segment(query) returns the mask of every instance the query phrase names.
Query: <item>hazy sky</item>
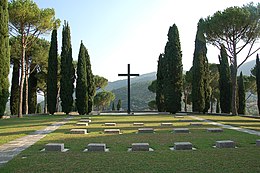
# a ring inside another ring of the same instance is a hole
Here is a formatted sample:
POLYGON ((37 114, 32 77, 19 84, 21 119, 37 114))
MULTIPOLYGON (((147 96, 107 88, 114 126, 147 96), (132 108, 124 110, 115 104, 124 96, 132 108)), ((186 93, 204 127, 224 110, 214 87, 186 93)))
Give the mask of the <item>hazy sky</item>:
MULTIPOLYGON (((192 65, 194 47, 194 43, 197 27, 197 23, 200 18, 204 18, 215 13, 216 11, 224 9, 231 6, 241 6, 250 2, 260 2, 257 0, 198 0, 194 1, 186 0, 34 0, 40 8, 54 8, 56 13, 56 17, 62 20, 62 26, 64 20, 68 21, 71 29, 73 57, 75 61, 78 58, 79 46, 82 39, 89 52, 93 73, 104 77, 111 81, 122 79, 122 77, 118 77, 118 73, 127 73, 127 64, 131 63, 131 72, 143 74, 156 71, 159 54, 164 52, 164 48, 167 41, 167 35, 169 27, 175 23, 177 25, 179 32, 183 57, 183 64, 184 70, 189 70, 192 65)), ((209 62, 218 62, 218 50, 212 46, 208 46, 208 55, 209 62)), ((58 33, 59 39, 59 53, 61 50, 61 26, 58 33)), ((49 40, 51 36, 46 36, 49 40)))

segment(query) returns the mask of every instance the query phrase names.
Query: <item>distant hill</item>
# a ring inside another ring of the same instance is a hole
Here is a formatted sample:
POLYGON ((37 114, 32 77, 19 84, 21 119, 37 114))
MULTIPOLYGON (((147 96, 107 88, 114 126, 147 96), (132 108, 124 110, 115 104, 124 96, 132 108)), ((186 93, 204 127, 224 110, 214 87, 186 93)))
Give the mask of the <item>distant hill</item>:
POLYGON ((251 69, 255 67, 256 63, 256 61, 254 60, 250 61, 249 61, 245 63, 238 69, 238 74, 237 72, 238 76, 242 70, 243 75, 245 75, 250 76, 251 74, 251 69))
MULTIPOLYGON (((152 81, 156 79, 156 72, 152 72, 150 73, 144 74, 137 77, 131 78, 131 85, 135 83, 143 82, 148 81, 152 81)), ((122 79, 124 80, 120 80, 112 82, 108 82, 108 84, 105 88, 105 90, 111 91, 114 90, 118 89, 122 87, 125 87, 127 84, 127 79, 122 79)))

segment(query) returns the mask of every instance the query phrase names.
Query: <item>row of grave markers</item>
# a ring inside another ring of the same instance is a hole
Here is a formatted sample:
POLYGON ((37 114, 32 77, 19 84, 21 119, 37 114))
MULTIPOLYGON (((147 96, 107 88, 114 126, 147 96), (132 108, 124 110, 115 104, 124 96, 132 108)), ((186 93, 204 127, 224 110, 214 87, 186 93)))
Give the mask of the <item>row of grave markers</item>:
MULTIPOLYGON (((105 152, 109 151, 109 150, 104 143, 89 143, 86 148, 86 149, 83 150, 83 152, 91 152, 100 151, 105 152)), ((50 143, 45 145, 45 149, 42 150, 45 151, 52 151, 65 152, 69 150, 65 148, 64 147, 64 143, 50 143)), ((126 151, 155 151, 150 147, 149 143, 132 143, 132 146, 126 151)), ((175 142, 173 147, 170 148, 170 150, 195 150, 197 149, 193 147, 192 143, 188 142, 175 142)), ((216 141, 215 146, 212 147, 219 148, 236 148, 235 142, 231 140, 224 140, 222 141, 216 141)), ((256 142, 256 146, 259 147, 260 147, 260 140, 257 140, 256 142)))

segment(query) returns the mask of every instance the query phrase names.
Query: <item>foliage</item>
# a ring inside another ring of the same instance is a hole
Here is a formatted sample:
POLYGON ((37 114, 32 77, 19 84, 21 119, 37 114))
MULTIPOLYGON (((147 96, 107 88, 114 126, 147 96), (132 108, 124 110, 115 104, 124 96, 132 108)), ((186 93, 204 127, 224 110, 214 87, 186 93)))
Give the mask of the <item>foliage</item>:
POLYGON ((226 113, 230 113, 231 111, 231 105, 232 91, 231 74, 229 66, 227 53, 224 47, 224 45, 221 46, 221 47, 219 59, 220 64, 219 65, 219 81, 220 99, 220 104, 221 112, 226 113))
POLYGON ((113 101, 115 99, 115 95, 112 92, 108 91, 101 91, 103 92, 98 92, 94 98, 94 103, 98 110, 102 110, 106 108, 106 107, 110 105, 111 101, 113 101))
POLYGON ((0 76, 0 119, 4 114, 9 95, 9 81, 8 77, 10 65, 10 52, 9 43, 8 24, 9 17, 8 14, 8 1, 6 0, 1 0, 0 3, 0 50, 0 76))
POLYGON ((81 42, 80 47, 78 58, 77 68, 77 72, 76 89, 76 106, 79 113, 79 114, 83 115, 87 113, 88 109, 88 101, 87 78, 86 53, 86 48, 83 43, 84 42, 81 42))
POLYGON ((165 76, 166 72, 165 74, 165 69, 164 67, 166 63, 165 64, 165 59, 163 58, 163 54, 160 54, 158 62, 157 71, 157 78, 156 82, 157 80, 156 89, 156 104, 159 112, 161 112, 165 111, 165 98, 163 88, 164 90, 164 80, 165 76))
POLYGON ((207 51, 206 42, 201 26, 201 24, 202 20, 200 20, 197 27, 197 32, 195 42, 195 47, 193 60, 192 73, 192 108, 193 112, 205 112, 208 107, 208 88, 207 75, 208 69, 207 65, 208 63, 206 55, 207 51))
POLYGON ((184 98, 183 100, 185 105, 184 106, 184 111, 187 112, 187 105, 191 103, 190 94, 191 96, 192 88, 192 66, 190 70, 186 72, 187 73, 183 75, 183 90, 184 98))
POLYGON ((238 113, 241 114, 245 114, 245 106, 246 108, 245 101, 245 88, 244 84, 243 75, 241 71, 240 76, 238 80, 238 98, 239 102, 238 107, 238 113))
POLYGON ((257 92, 257 98, 258 112, 260 112, 260 66, 259 57, 257 53, 256 62, 256 78, 257 92))
POLYGON ((36 113, 37 99, 37 77, 36 79, 37 72, 35 69, 30 75, 29 79, 28 100, 28 108, 29 106, 28 113, 30 114, 34 114, 36 113))
POLYGON ((253 49, 255 44, 260 37, 260 17, 259 12, 260 6, 259 2, 255 7, 253 3, 247 5, 242 7, 229 7, 223 11, 219 11, 208 17, 204 20, 203 24, 203 28, 205 32, 207 41, 221 49, 222 44, 227 52, 230 61, 231 67, 232 95, 232 114, 236 115, 237 113, 236 93, 237 89, 237 69, 252 55, 260 49, 260 47, 253 49), (240 64, 237 64, 237 60, 239 55, 244 49, 249 51, 240 64))
POLYGON ((74 91, 74 84, 75 74, 75 70, 72 63, 72 50, 71 43, 70 28, 67 22, 65 20, 65 24, 63 25, 62 38, 62 42, 61 61, 61 73, 60 86, 61 84, 60 93, 61 103, 62 107, 62 111, 66 113, 67 114, 71 111, 73 103, 73 97, 72 95, 74 91))
POLYGON ((171 113, 175 113, 179 111, 181 111, 182 85, 183 78, 182 55, 178 29, 176 25, 175 24, 169 28, 168 35, 168 42, 167 42, 165 47, 164 56, 166 63, 164 67, 165 69, 166 67, 166 73, 165 77, 164 82, 165 85, 163 90, 164 90, 165 101, 166 111, 170 112, 171 113))
POLYGON ((149 102, 148 103, 149 109, 152 110, 156 110, 157 108, 156 102, 157 101, 153 100, 149 102))
POLYGON ((47 104, 49 113, 53 115, 56 110, 57 98, 58 87, 57 89, 58 80, 57 82, 58 70, 58 53, 57 34, 57 30, 56 28, 52 31, 51 42, 49 51, 48 62, 47 83, 47 104))
POLYGON ((209 62, 209 85, 211 90, 210 95, 211 111, 212 114, 213 110, 213 104, 217 102, 218 102, 219 98, 219 81, 218 83, 219 79, 219 75, 218 68, 219 65, 215 64, 210 64, 209 62))
POLYGON ((38 103, 37 106, 36 112, 37 114, 41 114, 42 112, 42 108, 40 103, 38 103))
POLYGON ((121 99, 119 99, 117 105, 117 109, 119 112, 120 108, 122 108, 122 104, 121 99))
POLYGON ((112 111, 115 111, 115 104, 116 103, 112 102, 112 111))
POLYGON ((103 89, 107 86, 108 82, 109 81, 105 78, 101 76, 95 75, 94 77, 94 81, 96 88, 96 90, 103 89))
POLYGON ((157 80, 153 80, 155 81, 152 81, 150 85, 148 86, 148 90, 154 93, 156 93, 157 84, 157 80))

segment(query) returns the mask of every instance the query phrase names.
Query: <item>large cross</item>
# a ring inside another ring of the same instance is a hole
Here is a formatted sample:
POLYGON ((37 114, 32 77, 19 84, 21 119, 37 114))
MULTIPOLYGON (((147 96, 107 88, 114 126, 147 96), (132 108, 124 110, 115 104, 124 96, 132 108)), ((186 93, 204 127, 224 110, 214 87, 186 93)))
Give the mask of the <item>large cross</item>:
POLYGON ((131 74, 130 71, 130 64, 128 64, 128 73, 126 74, 118 74, 118 76, 127 76, 128 78, 128 108, 127 112, 129 115, 131 111, 130 106, 130 76, 139 76, 139 74, 131 74))

